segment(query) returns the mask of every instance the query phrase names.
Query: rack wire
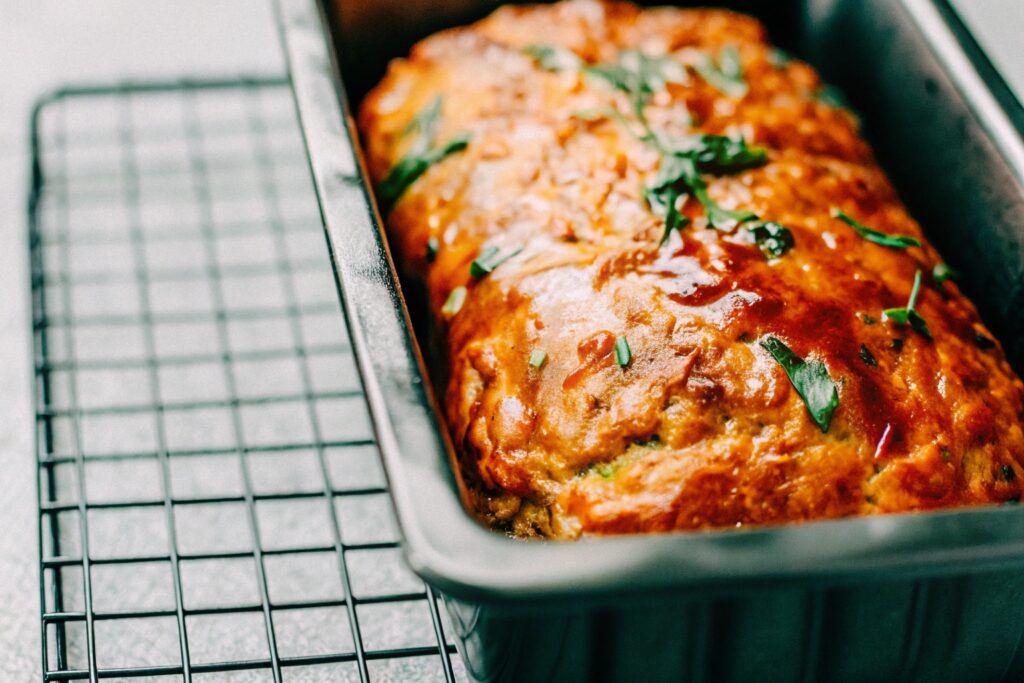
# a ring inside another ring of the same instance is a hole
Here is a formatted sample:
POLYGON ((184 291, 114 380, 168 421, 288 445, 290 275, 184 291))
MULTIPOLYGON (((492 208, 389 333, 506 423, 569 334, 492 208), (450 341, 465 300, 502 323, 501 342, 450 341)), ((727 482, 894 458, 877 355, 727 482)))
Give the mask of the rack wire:
POLYGON ((436 598, 401 562, 389 498, 329 264, 323 230, 288 85, 272 78, 66 89, 39 103, 33 120, 34 188, 29 212, 37 407, 43 681, 139 678, 193 681, 466 680, 436 598))

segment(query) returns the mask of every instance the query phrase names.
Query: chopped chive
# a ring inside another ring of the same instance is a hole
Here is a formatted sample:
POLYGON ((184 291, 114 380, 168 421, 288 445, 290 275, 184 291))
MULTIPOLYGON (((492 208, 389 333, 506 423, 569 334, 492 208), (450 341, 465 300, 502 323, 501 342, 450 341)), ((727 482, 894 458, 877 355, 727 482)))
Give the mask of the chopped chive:
POLYGON ((838 219, 850 226, 865 239, 876 244, 893 248, 921 247, 920 241, 912 236, 887 234, 864 225, 837 208, 833 208, 831 213, 833 217, 838 219))
POLYGON ((624 368, 631 362, 631 350, 626 337, 620 335, 615 342, 614 350, 616 364, 624 368))
POLYGON ((426 257, 428 262, 433 262, 436 258, 439 248, 439 240, 435 237, 430 237, 427 242, 426 249, 426 257))
POLYGON ((492 246, 484 250, 472 263, 470 267, 470 275, 475 278, 480 278, 490 273, 496 268, 506 261, 512 258, 522 251, 522 248, 515 249, 503 255, 499 248, 492 246))
POLYGON ((529 359, 529 365, 534 368, 538 369, 542 367, 546 361, 547 357, 546 351, 539 349, 534 349, 531 353, 529 359))
POLYGON ((463 306, 467 297, 467 289, 463 286, 458 286, 451 291, 442 308, 442 313, 449 317, 453 316, 459 312, 463 306))

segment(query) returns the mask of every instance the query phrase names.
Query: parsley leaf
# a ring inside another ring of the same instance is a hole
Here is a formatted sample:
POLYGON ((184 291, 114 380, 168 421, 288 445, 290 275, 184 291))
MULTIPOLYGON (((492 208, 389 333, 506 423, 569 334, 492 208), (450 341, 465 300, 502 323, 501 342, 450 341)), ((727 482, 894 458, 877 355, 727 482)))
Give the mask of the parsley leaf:
POLYGON ((932 336, 923 317, 915 309, 916 304, 920 289, 922 276, 922 271, 917 269, 911 293, 906 308, 891 308, 883 311, 883 319, 892 321, 902 325, 910 324, 912 328, 927 339, 931 340, 932 336))
POLYGON ((465 150, 471 138, 468 133, 461 133, 442 146, 427 150, 421 153, 411 152, 401 159, 388 173, 378 186, 378 193, 382 204, 386 207, 390 207, 429 167, 455 153, 465 150))
POLYGON ((837 208, 832 208, 832 216, 842 221, 851 227, 866 240, 884 246, 895 248, 920 247, 922 242, 912 236, 887 234, 863 225, 852 217, 837 208))
POLYGON ((741 98, 747 94, 749 88, 744 76, 739 54, 735 46, 729 46, 722 48, 717 59, 708 54, 704 54, 702 58, 698 60, 694 67, 698 74, 709 84, 727 96, 741 98))
POLYGON ((492 246, 482 251, 476 259, 471 263, 470 270, 471 277, 480 278, 490 273, 496 268, 521 252, 522 248, 517 248, 507 253, 502 254, 499 248, 492 246))
POLYGON ((615 341, 614 351, 616 364, 623 368, 624 368, 631 362, 631 349, 625 336, 618 336, 615 341))
POLYGON ((760 341, 760 345, 781 365, 797 392, 803 400, 812 419, 823 433, 828 431, 831 418, 838 405, 838 392, 825 364, 817 360, 806 361, 798 356, 780 340, 769 335, 760 341))
POLYGON ((538 44, 532 44, 524 47, 523 52, 537 61, 541 68, 553 72, 577 69, 583 65, 582 60, 572 51, 562 47, 538 44))
POLYGON ((772 222, 759 221, 747 226, 760 250, 768 259, 779 258, 795 245, 792 233, 788 228, 778 223, 772 222))

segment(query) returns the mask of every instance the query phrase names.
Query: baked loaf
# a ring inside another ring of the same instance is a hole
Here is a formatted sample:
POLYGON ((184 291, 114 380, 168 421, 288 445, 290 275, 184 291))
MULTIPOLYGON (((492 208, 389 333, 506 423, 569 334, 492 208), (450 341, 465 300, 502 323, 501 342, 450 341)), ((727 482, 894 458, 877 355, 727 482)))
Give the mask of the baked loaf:
POLYGON ((1021 381, 899 199, 859 133, 857 118, 833 99, 812 68, 771 48, 762 26, 750 17, 719 10, 648 9, 584 0, 541 6, 504 7, 476 25, 437 33, 391 64, 385 80, 363 101, 358 122, 398 264, 409 279, 425 284, 441 341, 447 419, 473 509, 488 524, 518 536, 558 537, 761 524, 1018 500, 1024 468, 1021 381))

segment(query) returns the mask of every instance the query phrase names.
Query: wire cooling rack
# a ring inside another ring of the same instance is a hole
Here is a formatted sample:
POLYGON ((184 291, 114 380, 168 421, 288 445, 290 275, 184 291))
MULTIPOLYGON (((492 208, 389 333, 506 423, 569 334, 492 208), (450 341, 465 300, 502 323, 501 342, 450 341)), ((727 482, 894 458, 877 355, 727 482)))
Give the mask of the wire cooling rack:
POLYGON ((436 599, 401 563, 387 490, 337 297, 316 200, 288 87, 283 81, 252 80, 65 90, 39 104, 34 120, 35 179, 30 234, 36 366, 44 681, 138 678, 164 681, 465 680, 436 599))

